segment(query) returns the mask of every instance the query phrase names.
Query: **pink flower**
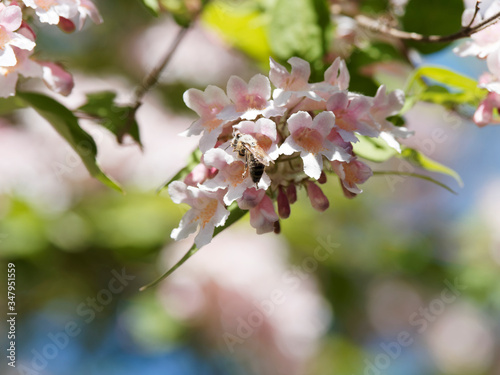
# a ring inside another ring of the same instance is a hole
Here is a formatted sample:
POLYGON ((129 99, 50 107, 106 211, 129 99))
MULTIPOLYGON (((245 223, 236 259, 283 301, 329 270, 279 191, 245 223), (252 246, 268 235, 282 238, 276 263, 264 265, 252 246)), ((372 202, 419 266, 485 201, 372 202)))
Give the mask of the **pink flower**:
MULTIPOLYGON (((14 47, 12 48, 15 54, 16 64, 10 67, 0 67, 0 97, 5 98, 15 95, 17 82, 20 75, 27 77, 42 77, 42 69, 40 65, 30 59, 32 52, 14 47)), ((22 27, 19 30, 19 34, 29 40, 34 40, 34 35, 29 27, 22 27)))
MULTIPOLYGON (((469 56, 476 56, 480 58, 486 58, 491 54, 499 50, 500 48, 500 41, 498 37, 500 30, 500 23, 497 22, 471 36, 471 40, 466 41, 452 51, 462 57, 469 56)), ((495 0, 486 11, 483 18, 481 14, 477 14, 473 24, 473 26, 494 15, 500 12, 500 1, 495 0)), ((462 24, 464 27, 468 26, 475 12, 475 8, 467 8, 464 12, 462 18, 462 24)))
POLYGON ((96 24, 101 24, 103 21, 101 16, 98 10, 93 3, 89 0, 78 0, 79 25, 80 31, 84 25, 86 18, 88 17, 96 24))
POLYGON ((317 101, 323 101, 324 99, 316 93, 308 82, 310 75, 310 66, 308 62, 297 57, 291 57, 288 61, 292 68, 290 74, 286 68, 279 64, 270 57, 270 72, 269 77, 271 82, 278 88, 274 90, 273 95, 275 105, 282 106, 288 103, 290 99, 307 98, 317 101))
POLYGON ((183 136, 189 136, 203 134, 200 140, 199 146, 201 151, 205 152, 214 147, 218 137, 222 133, 223 125, 227 122, 216 117, 225 107, 231 105, 230 101, 222 89, 215 86, 209 85, 204 92, 196 89, 190 89, 185 92, 183 98, 187 106, 198 114, 201 117, 191 125, 189 129, 182 133, 183 136))
MULTIPOLYGON (((218 172, 215 177, 204 182, 202 189, 209 191, 214 191, 227 188, 227 192, 224 197, 224 202, 227 206, 237 199, 241 198, 245 190, 256 185, 252 180, 248 170, 245 170, 245 164, 241 161, 237 159, 236 155, 229 153, 222 149, 218 148, 207 151, 204 156, 204 162, 207 166, 217 168, 218 172)), ((257 186, 265 191, 270 185, 270 178, 264 173, 257 186)))
POLYGON ((335 123, 338 128, 337 130, 345 142, 357 142, 358 140, 354 133, 358 133, 365 136, 376 137, 380 134, 375 123, 369 115, 372 104, 369 98, 359 95, 349 97, 348 93, 344 91, 339 91, 331 95, 327 102, 326 109, 335 113, 335 123))
POLYGON ((283 115, 286 108, 278 108, 274 107, 273 101, 269 100, 271 96, 271 86, 268 78, 262 74, 258 74, 251 78, 248 84, 238 76, 231 76, 227 85, 227 94, 229 98, 234 104, 227 107, 217 116, 220 119, 230 121, 240 118, 246 120, 254 120, 260 115, 268 118, 283 115))
POLYGON ((324 78, 325 82, 333 86, 337 86, 341 90, 347 90, 349 85, 350 77, 347 67, 344 60, 338 57, 335 60, 330 67, 326 70, 324 74, 324 78))
POLYGON ((0 67, 14 67, 17 63, 17 59, 13 47, 19 48, 19 49, 31 51, 35 46, 34 41, 27 38, 21 34, 14 32, 20 28, 22 24, 22 12, 20 7, 14 5, 10 6, 6 6, 0 2, 0 67))
POLYGON ((222 202, 222 197, 225 193, 224 189, 216 192, 209 192, 191 186, 187 186, 184 182, 174 181, 169 185, 168 190, 170 197, 174 203, 186 203, 192 207, 182 218, 178 228, 174 229, 171 234, 171 238, 177 241, 185 238, 200 228, 199 232, 195 238, 195 245, 199 248, 211 242, 215 228, 223 225, 230 214, 222 202))
POLYGON ((195 186, 195 187, 199 184, 201 184, 208 178, 210 173, 210 169, 206 167, 202 162, 195 167, 193 169, 184 179, 184 183, 189 186, 195 186))
POLYGON ((358 188, 357 184, 362 184, 371 177, 373 173, 369 166, 362 162, 356 159, 351 160, 351 161, 343 163, 335 161, 331 162, 332 167, 335 172, 341 180, 343 187, 353 194, 358 194, 362 193, 362 190, 358 188))
POLYGON ((75 16, 78 12, 78 3, 74 0, 23 0, 26 6, 33 8, 42 23, 46 23, 54 25, 58 24, 60 20, 60 17, 65 17, 63 18, 69 19, 75 16))
POLYGON ((403 127, 397 127, 386 119, 389 117, 398 114, 404 105, 405 99, 404 93, 400 90, 395 90, 386 95, 386 87, 382 84, 377 91, 376 95, 373 99, 373 104, 370 110, 370 114, 380 128, 381 132, 379 137, 386 141, 389 146, 401 153, 401 147, 396 138, 406 138, 412 135, 414 133, 403 127))
POLYGON ((319 114, 313 120, 309 113, 301 111, 290 116, 288 120, 288 127, 290 135, 281 146, 279 150, 280 154, 291 155, 296 152, 299 152, 304 164, 304 172, 309 176, 316 179, 320 177, 323 166, 323 155, 329 160, 347 161, 351 158, 345 151, 328 140, 327 137, 335 125, 335 117, 333 113, 326 111, 319 114))
POLYGON ((74 86, 73 76, 61 67, 61 65, 51 62, 39 62, 39 64, 42 68, 42 77, 44 82, 48 88, 57 93, 62 95, 67 96, 71 93, 74 86))
POLYGON ((261 118, 255 122, 251 121, 242 121, 237 125, 233 126, 233 128, 238 130, 242 133, 251 135, 256 140, 258 145, 263 149, 272 160, 276 160, 278 158, 279 154, 277 142, 277 136, 276 123, 273 121, 265 118, 261 118))
POLYGON ((257 230, 257 234, 261 234, 275 231, 274 230, 274 223, 278 221, 279 218, 275 211, 273 203, 269 196, 267 196, 264 190, 257 190, 254 188, 249 188, 243 193, 242 197, 238 200, 238 204, 241 209, 250 210, 250 225, 257 230))
POLYGON ((485 99, 481 102, 473 116, 474 123, 480 127, 483 127, 489 124, 494 123, 499 123, 500 119, 494 117, 494 110, 500 108, 500 94, 496 92, 489 92, 485 99))
POLYGON ((337 57, 328 69, 324 72, 324 81, 316 84, 311 85, 313 88, 322 91, 329 92, 344 91, 348 89, 350 79, 350 75, 344 60, 339 57, 337 57))

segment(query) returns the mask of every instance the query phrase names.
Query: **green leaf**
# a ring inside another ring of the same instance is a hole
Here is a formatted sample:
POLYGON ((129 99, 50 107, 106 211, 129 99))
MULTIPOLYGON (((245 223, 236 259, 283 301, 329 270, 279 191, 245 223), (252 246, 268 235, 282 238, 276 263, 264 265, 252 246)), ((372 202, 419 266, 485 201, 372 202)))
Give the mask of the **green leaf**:
POLYGON ((405 125, 405 121, 403 117, 399 115, 395 115, 393 116, 387 117, 387 120, 392 123, 396 126, 400 127, 405 125))
MULTIPOLYGON (((464 10, 464 5, 462 0, 410 0, 406 6, 404 15, 402 19, 402 23, 405 31, 418 33, 424 35, 448 35, 460 31, 462 27, 461 22, 461 17, 464 10)), ((414 41, 408 41, 407 44, 422 53, 427 54, 436 52, 446 47, 450 43, 425 43, 414 41)))
POLYGON ((93 138, 80 127, 77 119, 71 111, 55 100, 47 96, 37 93, 18 92, 18 96, 28 105, 34 108, 36 112, 47 120, 54 128, 69 144, 78 154, 91 175, 106 185, 118 191, 123 192, 120 186, 103 173, 97 164, 96 160, 97 152, 97 147, 93 138))
POLYGON ((379 138, 376 139, 374 138, 363 136, 357 136, 360 142, 353 143, 353 147, 355 154, 365 159, 375 162, 382 162, 387 160, 398 153, 392 148, 383 140, 379 138))
POLYGON ((450 176, 456 180, 460 187, 463 187, 463 182, 461 178, 458 173, 450 168, 439 163, 433 160, 416 150, 411 148, 407 148, 402 151, 401 156, 412 164, 416 166, 424 169, 431 172, 435 172, 450 176))
MULTIPOLYGON (((175 271, 199 250, 194 243, 186 254, 172 267, 168 270, 161 276, 154 281, 140 288, 140 291, 143 291, 148 288, 152 287, 156 285, 160 282, 165 279, 175 271)), ((243 217, 248 211, 239 208, 236 202, 232 202, 234 203, 227 209, 230 211, 230 214, 224 225, 219 227, 215 228, 213 236, 214 237, 221 232, 243 217)))
POLYGON ((267 68, 271 51, 266 33, 266 23, 265 14, 260 10, 254 6, 247 6, 245 2, 241 3, 231 3, 224 1, 211 1, 205 8, 202 14, 202 20, 211 28, 216 31, 225 42, 234 47, 242 51, 260 63, 267 68))
POLYGON ((415 70, 415 71, 409 80, 405 91, 408 93, 415 84, 420 83, 421 88, 427 87, 428 85, 424 80, 425 77, 447 86, 474 92, 478 91, 478 83, 476 80, 442 67, 428 66, 422 66, 415 70))
POLYGON ((468 104, 476 107, 482 99, 487 95, 487 90, 483 89, 477 87, 478 82, 468 77, 442 67, 424 66, 417 69, 412 75, 408 81, 405 89, 408 99, 402 112, 404 112, 409 109, 418 101, 425 101, 450 107, 463 104, 468 104))
POLYGON ((269 41, 273 53, 280 61, 285 61, 294 56, 300 57, 310 62, 313 70, 319 70, 323 67, 322 58, 326 55, 328 44, 328 35, 331 26, 327 2, 323 0, 277 0, 275 6, 270 12, 269 35, 269 41))
POLYGON ((158 0, 143 0, 144 5, 145 5, 150 12, 155 16, 158 16, 159 14, 160 9, 158 0))
POLYGON ((5 115, 11 113, 16 110, 19 109, 25 108, 28 106, 21 99, 16 96, 12 96, 12 97, 0 99, 0 115, 5 115))
POLYGON ((201 157, 202 155, 201 151, 197 148, 190 156, 185 167, 184 167, 170 179, 166 182, 159 188, 157 190, 158 194, 162 192, 168 188, 168 186, 171 182, 184 179, 201 161, 201 157))
POLYGON ((382 13, 388 11, 389 7, 389 0, 363 0, 361 3, 361 12, 364 13, 373 14, 377 14, 382 13))
POLYGON ((94 121, 111 131, 116 137, 118 142, 121 143, 125 134, 129 134, 142 148, 138 124, 135 118, 135 109, 131 106, 122 106, 115 104, 116 93, 109 91, 100 92, 87 94, 87 103, 81 106, 78 110, 90 115, 94 121))

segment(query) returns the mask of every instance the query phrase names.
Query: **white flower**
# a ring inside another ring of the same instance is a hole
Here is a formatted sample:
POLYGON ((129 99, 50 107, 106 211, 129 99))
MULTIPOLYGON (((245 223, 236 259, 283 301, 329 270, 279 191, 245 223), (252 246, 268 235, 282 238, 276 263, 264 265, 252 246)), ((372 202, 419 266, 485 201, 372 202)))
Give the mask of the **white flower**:
POLYGON ((222 202, 222 196, 226 193, 223 189, 215 192, 209 192, 195 187, 189 186, 182 182, 178 181, 174 181, 169 185, 168 190, 170 197, 174 203, 186 203, 192 207, 182 218, 178 228, 174 229, 171 234, 172 238, 177 241, 185 238, 200 228, 199 232, 195 238, 195 245, 199 248, 211 242, 215 227, 222 226, 230 214, 222 202))
POLYGON ((335 117, 333 113, 328 111, 324 111, 316 116, 313 121, 308 112, 299 112, 291 116, 288 120, 288 127, 290 135, 281 146, 279 150, 280 154, 290 155, 299 151, 304 164, 304 172, 309 176, 315 179, 320 177, 323 166, 323 155, 329 160, 348 161, 352 157, 341 148, 336 146, 331 142, 327 138, 335 124, 335 117))
POLYGON ((69 19, 77 15, 78 11, 78 3, 74 0, 23 0, 26 6, 30 7, 34 9, 36 14, 39 18, 41 22, 50 24, 54 25, 58 24, 60 20, 59 18, 62 17, 69 19))

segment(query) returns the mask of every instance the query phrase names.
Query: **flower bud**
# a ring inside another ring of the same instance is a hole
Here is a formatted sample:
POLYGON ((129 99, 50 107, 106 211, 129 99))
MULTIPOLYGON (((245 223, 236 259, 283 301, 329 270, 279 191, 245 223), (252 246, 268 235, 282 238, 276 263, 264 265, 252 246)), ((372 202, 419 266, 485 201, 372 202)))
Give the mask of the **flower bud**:
POLYGON ((287 189, 286 193, 288 198, 289 204, 292 204, 296 202, 297 198, 297 193, 295 184, 291 183, 287 188, 287 189))
POLYGON ((352 199, 356 197, 357 195, 357 194, 350 191, 343 185, 342 181, 340 181, 341 187, 343 191, 344 196, 349 199, 352 199))
POLYGON ((73 76, 68 72, 60 65, 56 63, 50 62, 39 62, 39 65, 42 66, 42 79, 46 86, 53 91, 57 93, 62 95, 67 96, 71 93, 74 86, 73 76))
POLYGON ((277 199, 278 209, 278 213, 281 218, 285 219, 289 217, 291 212, 288 198, 282 186, 280 186, 279 189, 277 199))
POLYGON ((319 187, 312 181, 308 181, 307 188, 308 195, 311 203, 312 207, 318 211, 322 212, 326 210, 329 206, 329 202, 327 198, 319 187))
POLYGON ((217 175, 218 171, 215 167, 212 167, 208 169, 208 174, 207 178, 209 179, 213 178, 217 175))
POLYGON ((70 20, 63 17, 59 17, 59 21, 58 26, 60 30, 66 33, 71 33, 75 31, 76 27, 74 23, 70 20))
POLYGON ((199 184, 201 184, 207 179, 209 174, 209 170, 205 165, 200 163, 195 167, 193 169, 184 179, 184 183, 189 186, 195 186, 195 187, 199 184))
POLYGON ((278 220, 274 222, 273 227, 274 229, 273 230, 275 234, 280 234, 281 230, 281 228, 279 220, 278 220))
POLYGON ((327 181, 327 177, 323 170, 320 176, 320 178, 316 181, 320 184, 325 184, 327 181))

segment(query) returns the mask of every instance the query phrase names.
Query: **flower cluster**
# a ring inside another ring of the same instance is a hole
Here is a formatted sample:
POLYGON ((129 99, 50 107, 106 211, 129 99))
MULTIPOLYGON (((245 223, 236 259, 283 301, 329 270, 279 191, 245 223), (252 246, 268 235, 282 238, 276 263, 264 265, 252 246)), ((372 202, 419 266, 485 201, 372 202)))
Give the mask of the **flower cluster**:
POLYGON ((235 75, 229 79, 226 92, 216 86, 208 86, 205 91, 190 89, 184 93, 185 104, 200 116, 182 135, 201 135, 199 147, 203 154, 200 164, 182 181, 174 181, 169 186, 169 194, 175 203, 187 203, 191 208, 171 235, 176 241, 184 238, 200 229, 194 243, 200 247, 210 242, 215 228, 224 224, 229 214, 227 207, 235 201, 241 209, 250 211, 250 224, 260 233, 279 232, 279 218, 286 219, 291 213, 290 205, 297 200, 297 188, 305 188, 313 208, 323 212, 330 204, 318 184, 326 183, 327 173, 337 174, 346 197, 353 197, 362 192, 358 185, 366 181, 372 174, 371 169, 354 155, 352 143, 357 142, 359 136, 380 137, 396 150, 401 151, 397 138, 405 138, 411 134, 407 129, 393 125, 387 118, 397 114, 404 104, 404 95, 400 90, 388 93, 383 85, 373 98, 347 91, 350 77, 344 61, 338 57, 326 71, 323 82, 309 84, 310 70, 309 62, 293 56, 289 61, 291 72, 271 58, 269 78, 261 74, 255 76, 247 83, 235 75), (272 92, 271 83, 276 87, 272 92))
MULTIPOLYGON (((484 73, 480 78, 478 87, 487 89, 489 93, 479 106, 473 117, 474 122, 481 127, 494 122, 500 123, 500 118, 493 115, 500 106, 500 39, 498 36, 500 32, 500 23, 497 22, 472 35, 470 39, 454 49, 454 52, 461 57, 474 56, 486 60, 489 72, 484 73)), ((469 8, 465 10, 462 16, 462 25, 465 27, 478 25, 484 20, 494 16, 500 12, 500 0, 494 0, 485 12, 484 17, 480 14, 476 14, 475 8, 469 8)))
POLYGON ((70 73, 66 72, 59 64, 34 60, 31 55, 34 51, 36 37, 35 33, 26 21, 36 16, 41 22, 59 26, 60 29, 66 32, 73 32, 76 28, 75 23, 82 27, 88 16, 96 23, 102 22, 99 12, 90 0, 23 0, 21 1, 5 1, 0 4, 0 97, 4 98, 15 95, 19 75, 29 78, 40 77, 50 89, 62 95, 69 95, 73 87, 73 79, 70 73))

